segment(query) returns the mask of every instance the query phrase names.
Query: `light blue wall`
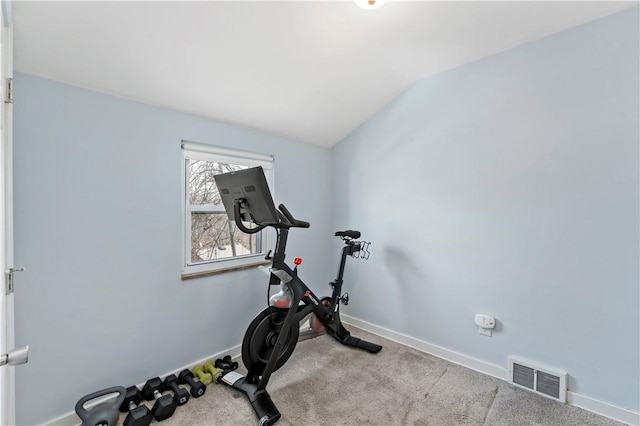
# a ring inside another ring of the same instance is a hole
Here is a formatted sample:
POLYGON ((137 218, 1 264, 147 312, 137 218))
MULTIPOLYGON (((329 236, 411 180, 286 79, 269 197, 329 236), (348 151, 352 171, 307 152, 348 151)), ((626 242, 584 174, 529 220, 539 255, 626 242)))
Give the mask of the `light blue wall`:
POLYGON ((30 344, 30 363, 16 370, 17 424, 32 425, 70 412, 81 395, 109 386, 135 384, 239 344, 251 317, 266 305, 266 275, 254 269, 182 282, 180 278, 181 256, 181 139, 275 155, 276 202, 284 202, 297 217, 311 222, 311 229, 291 231, 289 255, 304 257, 303 276, 319 294, 329 293, 325 283, 334 277, 325 270, 336 260, 329 256, 330 149, 298 143, 251 130, 144 105, 22 74, 15 75, 15 166, 15 262, 28 270, 17 278, 15 300, 17 345, 30 344))
POLYGON ((638 12, 636 8, 418 82, 330 151, 251 130, 168 111, 21 74, 16 74, 15 119, 15 259, 29 271, 16 277, 16 343, 31 345, 30 363, 16 370, 17 423, 35 424, 67 413, 82 394, 115 384, 131 385, 238 344, 249 320, 264 305, 265 281, 261 272, 251 270, 181 282, 180 139, 186 139, 269 154, 276 156, 276 201, 286 203, 297 216, 313 223, 310 230, 291 232, 289 255, 301 255, 309 284, 323 295, 335 265, 330 233, 337 228, 357 228, 373 243, 371 261, 350 263, 346 276, 353 301, 345 311, 351 315, 504 367, 509 353, 568 370, 571 390, 637 410, 640 355, 639 302, 638 12), (478 335, 472 315, 479 312, 494 314, 500 323, 492 339, 478 335), (386 307, 375 314, 369 306, 386 307))
POLYGON ((569 371, 569 390, 635 410, 639 409, 639 131, 639 52, 638 7, 627 11, 419 81, 378 112, 333 149, 332 227, 358 227, 373 241, 371 262, 348 269, 346 278, 356 281, 349 289, 353 302, 346 312, 364 320, 506 368, 510 353, 569 371), (472 319, 477 312, 495 315, 499 326, 491 339, 480 335, 472 319))

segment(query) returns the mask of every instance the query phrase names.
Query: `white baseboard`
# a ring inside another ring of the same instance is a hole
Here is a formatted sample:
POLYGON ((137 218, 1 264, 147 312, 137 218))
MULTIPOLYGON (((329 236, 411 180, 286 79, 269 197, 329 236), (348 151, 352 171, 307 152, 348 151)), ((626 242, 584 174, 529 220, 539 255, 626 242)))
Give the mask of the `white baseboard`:
POLYGON ((497 378, 503 380, 508 380, 508 370, 505 368, 444 348, 386 328, 343 314, 340 315, 344 323, 354 326, 387 339, 435 356, 465 367, 497 378))
MULTIPOLYGON (((220 358, 225 355, 230 354, 234 358, 240 354, 240 345, 238 345, 202 359, 193 362, 187 365, 160 376, 162 379, 171 374, 178 375, 180 371, 191 368, 196 365, 203 364, 208 360, 220 358)), ((74 411, 73 411, 59 417, 44 423, 40 426, 80 426, 81 420, 74 411)), ((144 383, 136 385, 140 388, 144 387, 144 383)), ((98 403, 102 401, 95 401, 98 403)))
POLYGON ((640 425, 640 413, 620 407, 616 405, 587 396, 570 391, 567 391, 567 402, 572 405, 621 422, 634 426, 640 425))
MULTIPOLYGON (((341 318, 345 323, 401 344, 446 360, 490 376, 509 382, 508 369, 462 354, 392 330, 341 313, 341 318)), ((634 426, 640 426, 640 413, 620 407, 611 403, 595 399, 572 391, 568 391, 567 398, 567 403, 594 413, 634 426)))

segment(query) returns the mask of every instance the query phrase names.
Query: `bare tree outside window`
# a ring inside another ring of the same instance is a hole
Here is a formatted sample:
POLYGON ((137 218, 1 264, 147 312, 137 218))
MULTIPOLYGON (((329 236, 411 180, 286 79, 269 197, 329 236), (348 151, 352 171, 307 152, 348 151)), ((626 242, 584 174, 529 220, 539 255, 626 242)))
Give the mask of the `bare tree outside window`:
POLYGON ((258 243, 259 234, 246 234, 238 230, 236 224, 229 221, 213 177, 215 175, 248 168, 244 166, 210 161, 189 159, 187 163, 188 181, 188 201, 191 213, 191 262, 195 263, 212 260, 228 258, 252 254, 259 252, 258 243))

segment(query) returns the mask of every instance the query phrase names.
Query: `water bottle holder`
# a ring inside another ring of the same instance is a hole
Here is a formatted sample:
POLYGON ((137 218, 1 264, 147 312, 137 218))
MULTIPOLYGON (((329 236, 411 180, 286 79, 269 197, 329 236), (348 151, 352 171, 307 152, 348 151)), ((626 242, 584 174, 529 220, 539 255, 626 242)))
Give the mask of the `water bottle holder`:
POLYGON ((357 259, 368 260, 370 255, 369 247, 371 243, 372 242, 362 241, 357 241, 353 242, 353 244, 358 245, 360 245, 360 250, 359 250, 349 255, 353 258, 357 259))

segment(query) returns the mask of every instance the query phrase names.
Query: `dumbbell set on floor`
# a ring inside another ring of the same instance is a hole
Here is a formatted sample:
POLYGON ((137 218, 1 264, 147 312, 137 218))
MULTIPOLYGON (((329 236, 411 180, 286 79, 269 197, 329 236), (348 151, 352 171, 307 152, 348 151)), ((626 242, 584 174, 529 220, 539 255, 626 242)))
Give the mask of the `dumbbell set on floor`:
POLYGON ((119 412, 128 413, 123 423, 124 426, 148 426, 152 420, 162 421, 172 416, 178 406, 186 404, 192 395, 195 399, 205 394, 206 388, 205 384, 193 378, 192 372, 185 368, 177 377, 173 374, 166 377, 164 381, 157 377, 148 380, 143 387, 142 391, 135 386, 131 386, 127 388, 115 387, 92 393, 80 399, 76 405, 76 412, 82 421, 82 426, 116 426, 119 416, 119 412), (114 400, 101 403, 91 408, 83 407, 87 403, 98 398, 103 398, 117 393, 118 397, 114 400), (153 407, 149 409, 142 401, 143 399, 147 401, 154 401, 153 407), (188 383, 190 387, 190 392, 178 384, 188 383), (163 394, 166 390, 171 392, 163 394))
POLYGON ((87 395, 79 400, 75 408, 76 412, 82 421, 82 426, 115 426, 119 417, 119 412, 128 413, 122 425, 127 426, 148 426, 154 418, 158 421, 162 421, 172 416, 178 407, 187 403, 191 396, 198 398, 205 394, 207 385, 214 381, 219 382, 223 375, 238 368, 238 363, 232 361, 230 355, 213 361, 208 361, 203 365, 196 366, 192 370, 184 369, 177 376, 173 374, 167 376, 164 381, 157 377, 148 380, 140 391, 137 386, 109 388, 87 395), (118 394, 117 399, 98 404, 89 409, 83 406, 89 402, 113 394, 118 394), (153 407, 149 409, 141 400, 154 401, 153 407), (178 384, 187 384, 190 388, 189 392, 178 384), (170 393, 163 394, 166 390, 170 393))
POLYGON ((177 383, 178 379, 175 375, 170 375, 165 378, 164 382, 158 377, 148 380, 141 391, 135 386, 127 387, 125 399, 119 408, 121 412, 129 412, 124 421, 124 426, 148 426, 154 417, 157 421, 162 421, 172 416, 178 406, 186 404, 190 397, 189 393, 183 388, 179 387, 177 383), (155 401, 151 410, 145 405, 140 403, 143 398, 148 401, 155 401), (166 390, 171 390, 172 394, 161 394, 166 390))
POLYGON ((201 365, 196 366, 192 370, 202 383, 208 384, 212 382, 219 383, 222 377, 226 374, 238 368, 238 363, 233 361, 229 355, 214 361, 210 360, 201 365))

